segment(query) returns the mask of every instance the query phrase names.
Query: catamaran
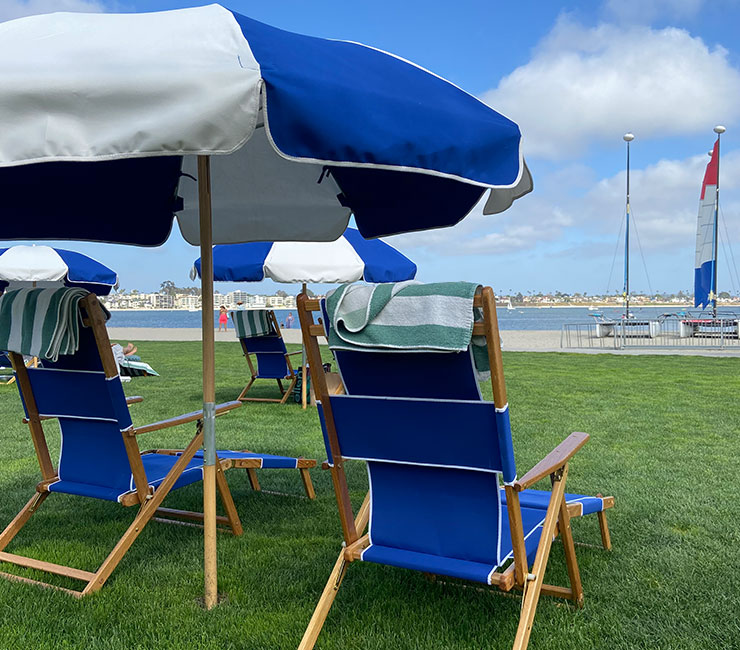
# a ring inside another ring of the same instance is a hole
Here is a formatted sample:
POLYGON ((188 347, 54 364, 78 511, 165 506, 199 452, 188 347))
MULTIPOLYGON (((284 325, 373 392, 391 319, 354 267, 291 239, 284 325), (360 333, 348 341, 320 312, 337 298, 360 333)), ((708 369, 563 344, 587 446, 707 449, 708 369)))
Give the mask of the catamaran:
POLYGON ((698 214, 694 278, 694 307, 703 311, 711 306, 711 316, 701 314, 695 317, 686 317, 680 320, 680 336, 684 338, 692 336, 731 335, 739 335, 737 317, 718 316, 718 293, 717 284, 719 228, 719 186, 720 142, 721 134, 726 131, 725 126, 717 125, 713 130, 718 136, 710 153, 710 160, 706 168, 703 180, 698 214))

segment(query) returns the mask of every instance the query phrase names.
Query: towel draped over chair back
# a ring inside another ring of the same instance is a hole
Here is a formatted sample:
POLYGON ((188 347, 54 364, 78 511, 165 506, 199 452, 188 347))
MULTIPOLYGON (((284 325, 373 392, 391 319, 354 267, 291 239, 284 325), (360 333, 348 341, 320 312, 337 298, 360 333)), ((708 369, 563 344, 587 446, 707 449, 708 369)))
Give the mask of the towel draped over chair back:
POLYGON ((65 288, 51 289, 29 288, 5 292, 0 299, 0 349, 51 360, 56 362, 60 355, 72 355, 78 350, 82 320, 78 306, 81 299, 88 295, 88 291, 77 288, 65 288))
POLYGON ((230 312, 235 328, 237 338, 249 338, 265 336, 275 333, 274 327, 270 317, 269 310, 238 310, 230 312))

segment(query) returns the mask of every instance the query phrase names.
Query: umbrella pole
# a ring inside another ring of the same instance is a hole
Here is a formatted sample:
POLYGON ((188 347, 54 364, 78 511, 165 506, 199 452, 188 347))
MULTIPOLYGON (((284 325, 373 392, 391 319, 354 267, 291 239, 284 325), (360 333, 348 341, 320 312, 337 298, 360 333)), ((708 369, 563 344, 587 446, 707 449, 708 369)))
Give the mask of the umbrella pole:
MULTIPOLYGON (((302 408, 305 410, 307 407, 307 371, 306 348, 304 343, 302 341, 302 379, 301 394, 302 408)), ((306 283, 302 283, 302 294, 306 296, 306 283)))
POLYGON ((197 159, 200 231, 202 314, 203 409, 204 453, 203 481, 204 543, 204 578, 205 584, 204 603, 205 609, 212 609, 217 603, 218 598, 217 575, 216 506, 215 401, 214 317, 213 292, 212 221, 211 187, 210 178, 210 160, 208 156, 199 155, 197 159))

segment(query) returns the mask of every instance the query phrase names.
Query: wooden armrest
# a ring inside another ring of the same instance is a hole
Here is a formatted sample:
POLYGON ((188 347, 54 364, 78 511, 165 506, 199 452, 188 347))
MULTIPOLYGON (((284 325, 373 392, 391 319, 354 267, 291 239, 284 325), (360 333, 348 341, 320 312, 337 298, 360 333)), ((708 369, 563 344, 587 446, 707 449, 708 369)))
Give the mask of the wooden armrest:
POLYGON ((127 405, 131 405, 131 404, 143 402, 144 398, 141 396, 131 396, 126 398, 126 401, 127 405))
POLYGON ((286 352, 285 355, 286 356, 290 356, 298 354, 302 354, 303 351, 301 350, 297 350, 299 351, 290 352, 286 352))
POLYGON ((530 487, 537 482, 565 465, 570 459, 589 439, 589 434, 578 432, 572 433, 544 458, 531 469, 520 479, 514 485, 514 489, 519 492, 530 487))
MULTIPOLYGON (((172 427, 203 419, 203 410, 197 411, 153 423, 139 427, 134 428, 133 435, 137 435, 172 427)), ((220 415, 241 406, 241 402, 237 401, 224 403, 216 406, 216 416, 220 415)))

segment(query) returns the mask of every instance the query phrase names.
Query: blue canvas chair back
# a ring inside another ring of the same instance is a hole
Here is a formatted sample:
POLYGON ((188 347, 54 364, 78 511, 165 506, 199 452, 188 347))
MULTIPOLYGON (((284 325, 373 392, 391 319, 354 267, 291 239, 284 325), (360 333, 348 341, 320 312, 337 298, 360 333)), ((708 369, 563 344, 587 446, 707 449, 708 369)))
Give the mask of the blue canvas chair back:
MULTIPOLYGON (((500 482, 514 482, 516 475, 508 409, 482 400, 470 351, 437 353, 333 350, 347 394, 328 398, 342 458, 367 461, 371 499, 369 544, 361 559, 488 583, 493 572, 513 554, 506 509, 501 500, 500 482)), ((525 530, 531 530, 542 522, 543 512, 524 509, 522 515, 525 530)), ((323 405, 318 405, 330 464, 332 456, 323 405)), ((526 551, 533 552, 540 538, 532 534, 526 551)), ((325 328, 330 327, 324 310, 325 328)))
MULTIPOLYGON (((60 492, 116 501, 124 494, 134 489, 131 467, 121 432, 133 426, 119 376, 105 377, 100 353, 91 328, 80 328, 80 348, 76 354, 60 356, 56 363, 45 360, 42 367, 27 369, 31 395, 39 416, 58 419, 61 435, 61 450, 58 467, 59 481, 48 486, 50 492, 60 492)), ((19 384, 24 408, 28 417, 27 398, 19 384)))
POLYGON ((255 355, 257 362, 257 374, 258 378, 279 379, 285 378, 289 373, 289 371, 285 357, 287 350, 283 338, 278 334, 271 334, 258 337, 253 337, 246 339, 242 339, 245 353, 250 353, 255 355))
POLYGON ((290 374, 286 359, 287 348, 277 325, 273 312, 269 310, 264 311, 272 325, 270 333, 254 336, 239 336, 245 355, 254 354, 257 361, 257 368, 256 377, 263 379, 282 379, 290 374))
POLYGON ((343 458, 367 461, 371 494, 370 545, 364 552, 362 559, 488 583, 493 570, 511 556, 511 541, 501 532, 507 518, 500 499, 499 480, 513 481, 515 477, 513 451, 506 412, 497 411, 492 402, 345 395, 329 397, 333 420, 343 458))

